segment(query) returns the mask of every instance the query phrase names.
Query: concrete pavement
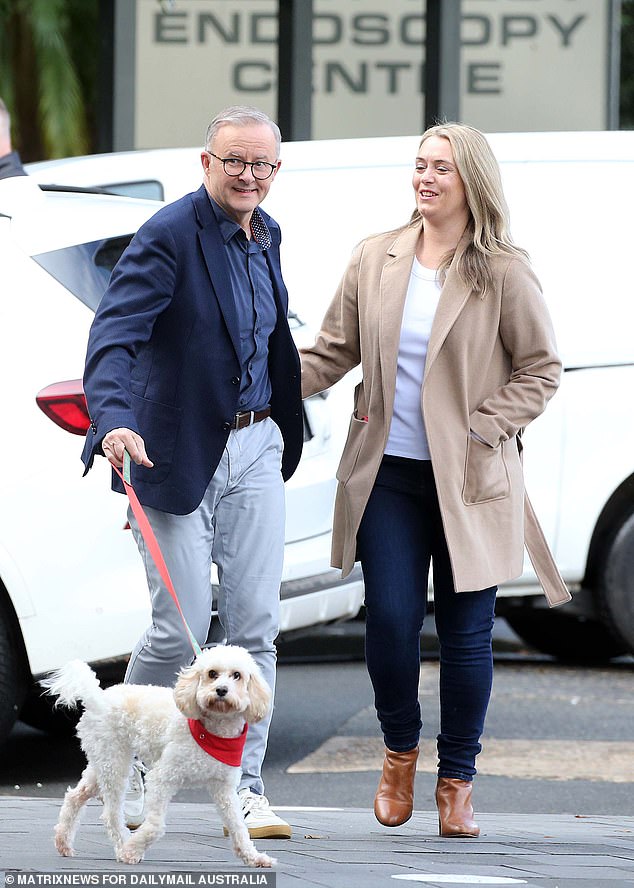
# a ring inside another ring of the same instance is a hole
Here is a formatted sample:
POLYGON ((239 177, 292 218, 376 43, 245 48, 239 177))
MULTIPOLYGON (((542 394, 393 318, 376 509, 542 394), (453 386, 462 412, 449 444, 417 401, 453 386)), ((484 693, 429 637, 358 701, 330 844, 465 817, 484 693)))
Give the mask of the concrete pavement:
POLYGON ((193 874, 180 884, 258 884, 257 875, 276 873, 276 888, 385 888, 411 884, 430 886, 493 885, 526 885, 532 888, 628 888, 634 887, 634 817, 554 815, 480 814, 477 818, 483 832, 478 840, 438 838, 435 812, 417 812, 405 826, 392 830, 381 827, 367 809, 323 809, 277 808, 293 827, 293 840, 260 840, 257 845, 279 860, 275 870, 248 870, 234 858, 212 804, 174 802, 169 809, 167 834, 149 850, 145 860, 136 868, 116 863, 99 818, 101 805, 90 803, 75 842, 77 857, 70 859, 57 856, 52 837, 60 805, 59 799, 0 797, 0 884, 5 871, 8 886, 31 885, 161 885, 160 874, 193 874), (66 881, 43 878, 18 881, 14 869, 23 874, 54 874, 66 881), (218 880, 219 874, 231 874, 235 880, 218 880), (83 874, 94 875, 90 883, 83 874), (96 874, 106 874, 100 883, 96 874))

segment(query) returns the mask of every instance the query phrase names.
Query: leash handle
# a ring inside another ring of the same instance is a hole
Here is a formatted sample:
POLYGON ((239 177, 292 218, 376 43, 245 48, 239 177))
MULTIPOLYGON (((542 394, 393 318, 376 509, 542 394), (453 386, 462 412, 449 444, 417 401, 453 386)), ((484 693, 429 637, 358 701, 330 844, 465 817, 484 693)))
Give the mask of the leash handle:
POLYGON ((189 627, 181 607, 158 542, 147 517, 135 492, 130 480, 130 457, 127 449, 124 450, 123 471, 113 465, 114 470, 122 481, 128 497, 132 511, 137 521, 142 536, 146 543, 153 560, 177 608, 195 655, 199 656, 202 652, 200 647, 189 627))

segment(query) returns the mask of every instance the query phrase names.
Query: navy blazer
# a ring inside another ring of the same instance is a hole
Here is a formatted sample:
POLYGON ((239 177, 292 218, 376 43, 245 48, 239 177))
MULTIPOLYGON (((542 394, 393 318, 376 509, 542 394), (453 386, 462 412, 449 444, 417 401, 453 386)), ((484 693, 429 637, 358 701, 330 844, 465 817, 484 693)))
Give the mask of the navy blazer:
MULTIPOLYGON (((91 419, 82 457, 88 472, 107 432, 124 426, 143 436, 153 468, 131 465, 131 480, 142 504, 175 514, 189 514, 199 505, 218 464, 229 435, 229 423, 237 411, 240 386, 240 338, 225 246, 205 186, 160 210, 140 228, 113 271, 111 281, 97 311, 90 332, 83 385, 91 419)), ((272 389, 271 411, 284 439, 282 470, 285 481, 293 474, 301 455, 303 435, 299 357, 287 322, 288 296, 281 274, 279 248, 281 237, 279 226, 263 212, 273 241, 266 253, 277 307, 277 322, 269 340, 269 372, 272 389)), ((123 491, 122 483, 113 472, 113 489, 123 491)))

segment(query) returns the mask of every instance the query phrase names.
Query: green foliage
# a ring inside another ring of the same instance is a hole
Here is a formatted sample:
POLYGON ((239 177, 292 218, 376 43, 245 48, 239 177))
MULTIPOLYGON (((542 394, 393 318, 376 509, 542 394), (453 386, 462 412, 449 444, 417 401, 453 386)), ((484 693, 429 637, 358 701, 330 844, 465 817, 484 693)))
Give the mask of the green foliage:
POLYGON ((0 94, 11 111, 14 142, 25 161, 87 153, 92 143, 86 107, 92 107, 92 92, 96 78, 96 62, 98 39, 96 24, 98 0, 0 0, 0 94))

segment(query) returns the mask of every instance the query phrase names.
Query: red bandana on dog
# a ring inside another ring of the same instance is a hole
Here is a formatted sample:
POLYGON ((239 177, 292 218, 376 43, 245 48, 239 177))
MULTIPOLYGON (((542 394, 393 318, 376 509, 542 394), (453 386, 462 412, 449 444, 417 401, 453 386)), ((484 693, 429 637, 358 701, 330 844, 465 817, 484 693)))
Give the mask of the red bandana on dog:
POLYGON ((214 758, 225 764, 236 767, 240 766, 247 733, 248 726, 245 722, 243 731, 239 736, 232 738, 226 738, 210 733, 199 720, 188 719, 189 728, 193 738, 200 747, 214 758))

